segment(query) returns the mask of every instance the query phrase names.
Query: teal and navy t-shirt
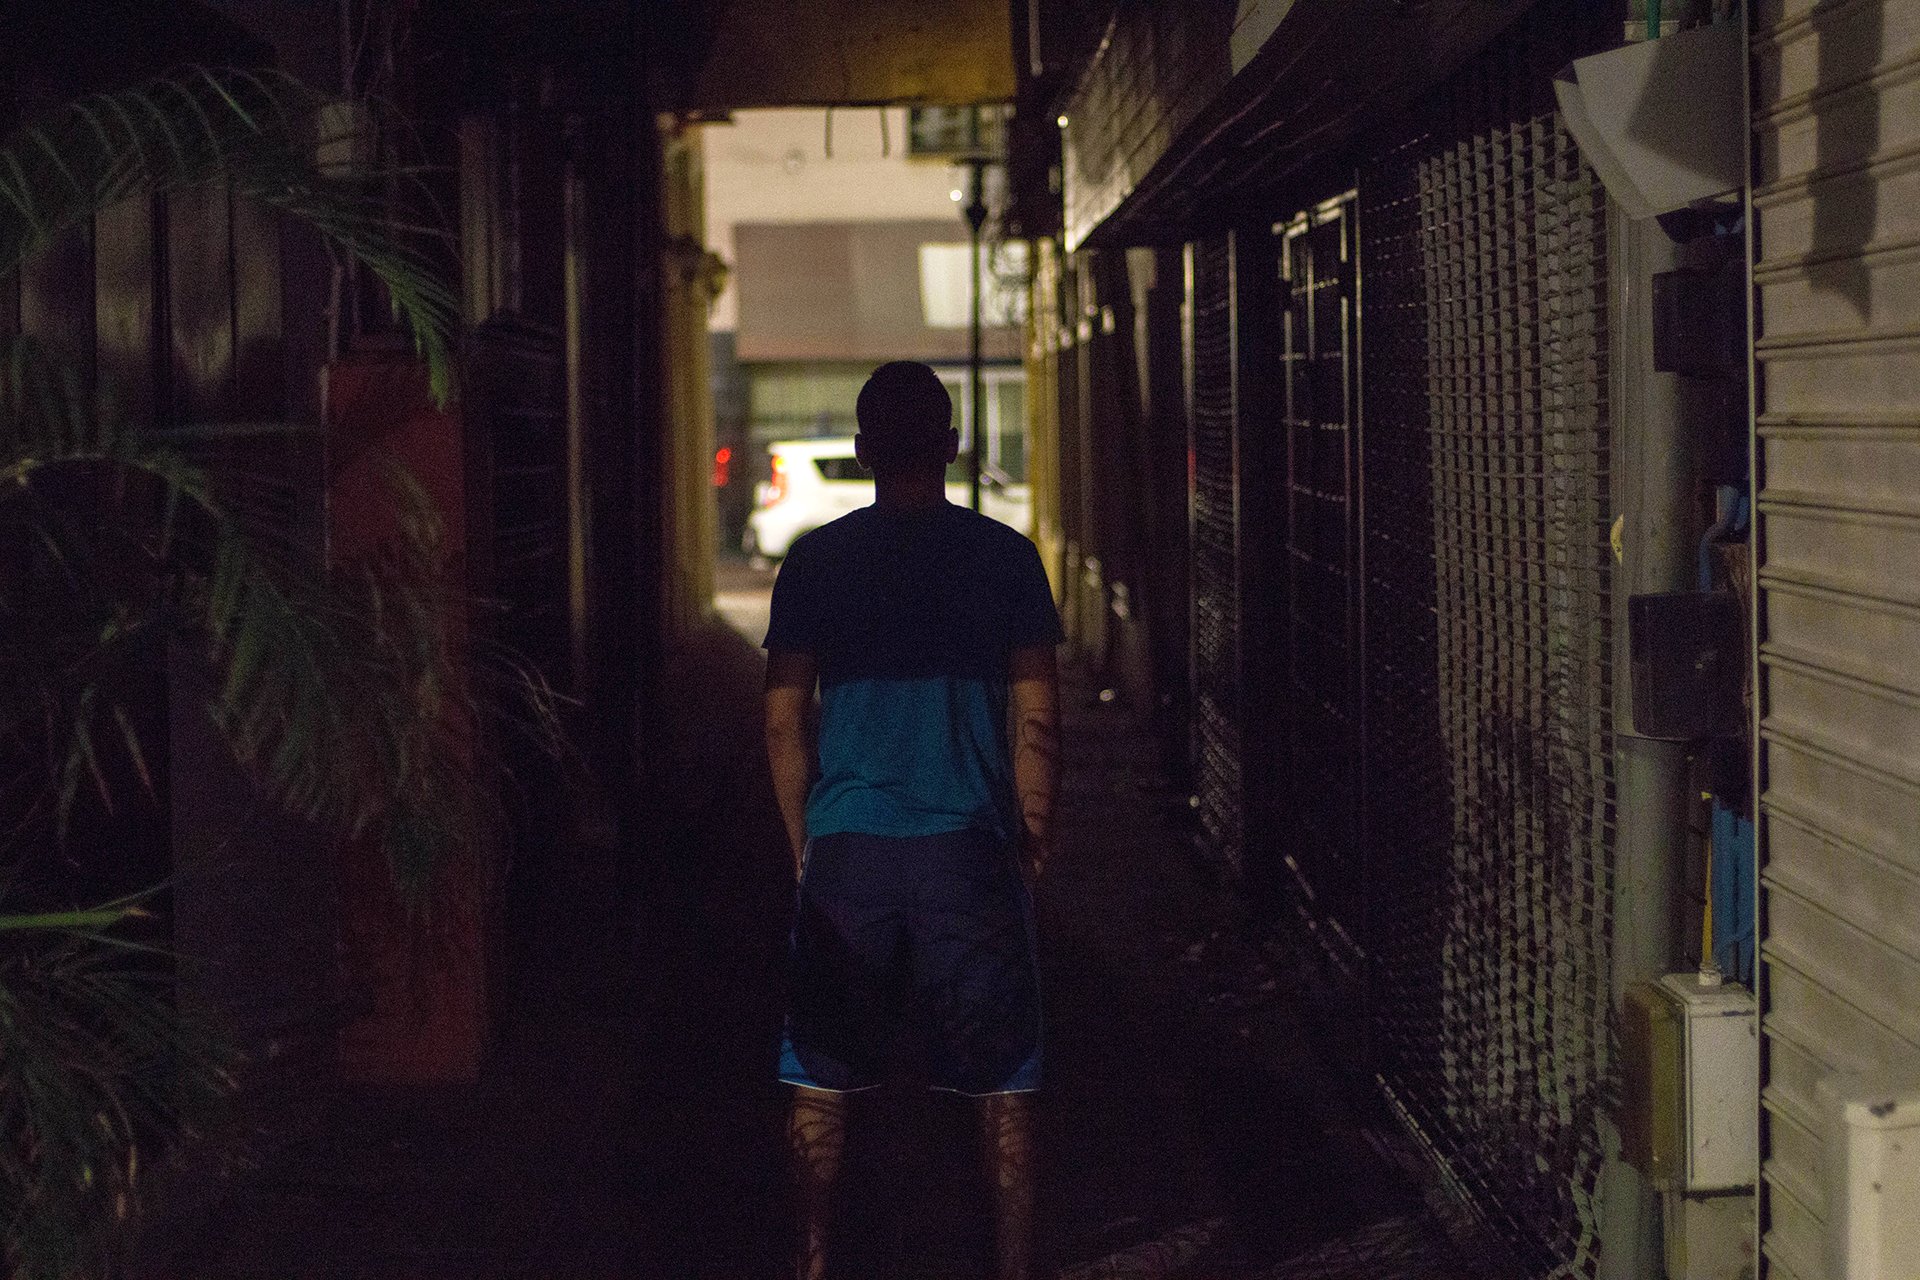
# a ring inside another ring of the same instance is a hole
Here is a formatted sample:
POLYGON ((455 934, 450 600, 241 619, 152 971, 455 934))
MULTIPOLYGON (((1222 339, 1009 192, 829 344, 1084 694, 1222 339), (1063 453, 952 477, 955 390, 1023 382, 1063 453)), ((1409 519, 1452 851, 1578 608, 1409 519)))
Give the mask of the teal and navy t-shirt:
POLYGON ((811 837, 843 832, 914 837, 982 827, 1010 840, 1020 829, 1006 736, 1009 653, 1016 648, 1057 645, 1063 632, 1036 548, 1023 534, 970 510, 943 502, 939 507, 904 511, 865 507, 795 540, 776 580, 766 649, 811 654, 819 665, 821 691, 820 778, 809 795, 806 827, 811 837))

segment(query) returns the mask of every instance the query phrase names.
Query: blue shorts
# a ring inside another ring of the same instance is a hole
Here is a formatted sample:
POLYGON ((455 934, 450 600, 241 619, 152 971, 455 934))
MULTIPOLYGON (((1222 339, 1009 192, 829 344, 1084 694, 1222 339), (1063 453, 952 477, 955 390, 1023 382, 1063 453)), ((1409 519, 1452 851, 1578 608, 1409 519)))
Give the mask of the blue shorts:
POLYGON ((779 1075, 787 1083, 841 1093, 878 1085, 901 1046, 912 1052, 932 1086, 972 1095, 1030 1091, 1039 1084, 1041 1025, 1030 900, 1013 851, 990 833, 968 830, 928 836, 887 837, 853 833, 826 834, 810 842, 804 863, 791 949, 791 994, 779 1075))

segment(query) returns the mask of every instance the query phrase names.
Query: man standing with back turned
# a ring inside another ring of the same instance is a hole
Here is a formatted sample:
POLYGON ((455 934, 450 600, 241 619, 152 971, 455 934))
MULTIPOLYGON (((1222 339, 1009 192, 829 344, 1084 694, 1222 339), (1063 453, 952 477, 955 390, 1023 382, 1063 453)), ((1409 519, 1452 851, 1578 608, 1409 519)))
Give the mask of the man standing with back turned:
POLYGON ((983 1156, 994 1195, 998 1280, 1028 1280, 1033 1217, 1032 1144, 1027 1096, 1039 1081, 1040 1019, 1028 883, 1047 862, 1058 762, 1057 614, 1035 546, 1019 533, 945 499, 944 471, 959 449, 947 391, 928 365, 899 361, 878 368, 858 395, 856 455, 875 477, 876 501, 795 541, 773 591, 766 704, 768 756, 799 879, 792 994, 779 1077, 796 1088, 789 1123, 802 1227, 796 1274, 803 1280, 824 1277, 827 1230, 844 1141, 847 1094, 874 1086, 905 1046, 933 1085, 979 1098, 983 1156), (809 728, 816 681, 821 691, 817 737, 809 728))

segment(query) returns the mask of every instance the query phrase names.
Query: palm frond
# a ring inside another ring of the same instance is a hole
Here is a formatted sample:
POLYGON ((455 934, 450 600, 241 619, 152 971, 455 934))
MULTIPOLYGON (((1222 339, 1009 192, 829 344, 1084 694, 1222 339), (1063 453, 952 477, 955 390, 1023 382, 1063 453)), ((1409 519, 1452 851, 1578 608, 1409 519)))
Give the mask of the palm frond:
POLYGON ((135 913, 135 909, 123 907, 101 907, 54 912, 0 914, 0 933, 31 931, 93 932, 112 927, 135 913))
POLYGON ((422 245, 434 234, 430 226, 398 216, 387 199, 392 182, 406 182, 416 170, 351 159, 362 152, 358 113, 331 109, 333 101, 279 72, 189 66, 129 89, 86 97, 25 123, 0 145, 0 276, 5 276, 66 232, 125 199, 212 182, 229 182, 235 193, 302 220, 378 276, 426 363, 435 398, 445 401, 452 389, 451 337, 458 324, 458 301, 422 245))
MULTIPOLYGON (((18 339, 0 353, 0 651, 0 746, 11 756, 44 750, 44 794, 18 797, 23 817, 0 837, 0 882, 26 862, 24 845, 58 827, 84 786, 114 803, 110 778, 147 780, 146 751, 126 700, 129 674, 152 668, 158 644, 198 644, 215 676, 208 713, 239 759, 283 808, 338 832, 382 843, 397 884, 423 906, 448 862, 476 854, 497 822, 490 778, 473 743, 487 697, 515 689, 528 723, 557 726, 551 693, 466 645, 456 622, 467 603, 446 584, 441 533, 430 502, 402 471, 392 473, 399 533, 374 552, 326 571, 254 536, 225 505, 214 477, 141 423, 127 423, 79 372, 18 339)), ((136 1205, 142 1153, 172 1150, 230 1089, 229 1056, 206 1030, 180 1015, 164 964, 119 928, 144 910, 140 895, 83 908, 0 913, 0 1274, 46 1280, 100 1272, 115 1228, 136 1205)), ((87 98, 30 121, 0 143, 0 278, 113 204, 210 182, 304 222, 380 279, 425 362, 436 399, 450 396, 457 301, 434 267, 434 220, 406 214, 394 198, 419 172, 370 162, 354 135, 361 120, 280 74, 187 67, 130 90, 87 98)), ((220 424, 199 435, 256 433, 256 424, 220 424)))
POLYGON ((0 737, 50 729, 57 812, 63 819, 84 786, 108 791, 99 754, 117 741, 137 775, 145 757, 113 680, 157 634, 204 646, 216 682, 209 713, 238 758, 285 810, 337 832, 384 842, 398 883, 425 903, 435 867, 479 851, 498 802, 477 762, 473 734, 484 719, 470 667, 481 663, 480 688, 510 699, 536 725, 554 723, 550 696, 512 673, 518 668, 462 646, 463 596, 447 581, 443 531, 431 499, 402 467, 386 467, 396 534, 370 552, 323 570, 262 544, 222 508, 212 477, 148 434, 108 425, 66 411, 74 390, 26 339, 18 339, 0 363, 0 532, 31 532, 55 581, 36 606, 18 591, 0 597, 0 737), (143 478, 152 493, 137 511, 76 503, 56 482, 85 466, 143 478))
POLYGON ((0 927, 25 920, 0 956, 0 1270, 24 1280, 65 1280, 76 1275, 101 1273, 114 1247, 113 1233, 134 1211, 141 1185, 143 1152, 159 1152, 216 1113, 232 1085, 233 1054, 219 1035, 176 1009, 165 968, 136 952, 146 950, 104 932, 131 910, 125 902, 72 913, 70 920, 0 915, 0 927))

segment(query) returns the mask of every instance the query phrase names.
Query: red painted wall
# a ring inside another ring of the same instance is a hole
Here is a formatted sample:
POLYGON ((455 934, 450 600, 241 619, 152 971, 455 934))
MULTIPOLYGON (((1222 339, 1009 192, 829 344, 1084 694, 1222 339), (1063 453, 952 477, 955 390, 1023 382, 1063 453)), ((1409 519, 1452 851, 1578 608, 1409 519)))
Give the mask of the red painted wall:
MULTIPOLYGON (((340 1071, 348 1079, 400 1083, 472 1078, 477 1072, 487 1039, 487 904, 494 875, 491 850, 473 850, 445 867, 424 914, 412 913, 393 888, 382 852, 374 842, 346 844, 339 853, 344 961, 349 992, 363 1011, 340 1032, 340 1071)), ((410 470, 434 502, 445 526, 448 584, 464 585, 466 532, 462 426, 458 411, 434 408, 418 363, 394 354, 333 363, 327 370, 329 560, 336 564, 376 547, 396 531, 395 503, 384 470, 395 460, 410 470)), ((466 618, 455 618, 455 645, 464 640, 466 618)), ((471 725, 461 735, 471 745, 471 725)))

